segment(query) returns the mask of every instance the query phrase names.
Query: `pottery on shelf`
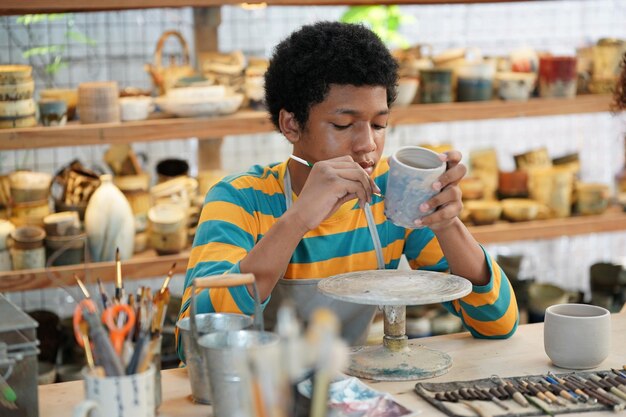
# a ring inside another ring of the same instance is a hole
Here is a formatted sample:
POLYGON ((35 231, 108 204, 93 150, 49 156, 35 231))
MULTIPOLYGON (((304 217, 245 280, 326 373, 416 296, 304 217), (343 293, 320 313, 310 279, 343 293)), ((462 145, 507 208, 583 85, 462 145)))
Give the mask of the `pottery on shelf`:
POLYGON ((121 260, 129 259, 133 253, 135 229, 133 212, 125 196, 113 183, 111 175, 102 175, 100 178, 101 184, 93 194, 89 201, 85 215, 85 228, 92 260, 98 262, 115 260, 115 249, 119 248, 121 260))

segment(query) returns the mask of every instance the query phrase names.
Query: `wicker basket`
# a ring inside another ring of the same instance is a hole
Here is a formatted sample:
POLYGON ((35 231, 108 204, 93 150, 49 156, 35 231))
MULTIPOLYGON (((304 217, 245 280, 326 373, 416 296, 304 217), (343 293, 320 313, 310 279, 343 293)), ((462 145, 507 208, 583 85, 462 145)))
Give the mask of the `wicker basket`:
POLYGON ((178 80, 184 77, 188 77, 193 75, 195 71, 190 64, 190 57, 188 45, 181 33, 177 31, 171 30, 162 34, 158 41, 154 58, 154 64, 146 64, 145 69, 151 76, 155 87, 158 89, 160 95, 164 95, 168 89, 172 88, 178 80), (179 41, 183 49, 183 65, 177 65, 174 61, 174 56, 170 57, 169 67, 162 66, 162 53, 165 42, 170 36, 176 37, 179 41))

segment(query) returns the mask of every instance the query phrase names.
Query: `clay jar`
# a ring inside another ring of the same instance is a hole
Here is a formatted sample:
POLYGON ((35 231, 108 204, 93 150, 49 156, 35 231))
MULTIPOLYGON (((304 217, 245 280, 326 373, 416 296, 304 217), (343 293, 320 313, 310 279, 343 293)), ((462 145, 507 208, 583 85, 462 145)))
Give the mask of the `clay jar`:
POLYGON ((499 172, 498 179, 498 196, 500 199, 507 198, 528 198, 528 175, 526 171, 522 170, 515 170, 517 171, 505 172, 499 172))
POLYGON ((577 58, 574 56, 546 56, 540 57, 539 74, 539 91, 541 97, 557 97, 572 98, 576 96, 577 80, 577 58))
POLYGON ((419 91, 420 103, 447 103, 452 101, 452 69, 440 68, 434 68, 432 69, 424 69, 420 70, 420 81, 421 85, 419 91))
POLYGON ((187 176, 189 172, 189 165, 186 160, 178 159, 166 159, 159 162, 156 167, 156 171, 158 176, 158 183, 164 182, 180 176, 187 176))
POLYGON ((10 233, 9 244, 14 270, 39 269, 45 267, 45 250, 44 246, 45 232, 42 228, 35 226, 22 226, 10 233))
POLYGON ((62 126, 66 124, 67 118, 67 104, 64 100, 47 99, 43 99, 39 101, 40 120, 43 126, 62 126))

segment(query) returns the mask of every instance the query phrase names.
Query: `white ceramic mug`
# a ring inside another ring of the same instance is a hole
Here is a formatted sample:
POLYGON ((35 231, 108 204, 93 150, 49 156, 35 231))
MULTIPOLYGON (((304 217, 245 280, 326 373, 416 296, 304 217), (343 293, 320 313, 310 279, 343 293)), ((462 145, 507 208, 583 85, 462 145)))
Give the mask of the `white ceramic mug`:
POLYGON ((152 364, 148 370, 140 374, 126 375, 118 377, 98 377, 88 370, 83 371, 85 390, 85 400, 77 405, 74 409, 73 417, 155 417, 155 369, 152 364))
POLYGON ((415 146, 408 146, 398 149, 389 159, 389 169, 385 197, 385 215, 396 225, 411 229, 417 228, 414 221, 430 214, 433 210, 426 212, 420 211, 419 207, 438 192, 431 187, 446 170, 446 163, 442 161, 437 153, 428 149, 415 146))
POLYGON ((610 349, 610 337, 611 331, 610 312, 606 309, 598 306, 582 304, 557 304, 547 308, 545 313, 544 332, 544 350, 555 366, 570 369, 588 369, 597 367, 608 356, 610 349))

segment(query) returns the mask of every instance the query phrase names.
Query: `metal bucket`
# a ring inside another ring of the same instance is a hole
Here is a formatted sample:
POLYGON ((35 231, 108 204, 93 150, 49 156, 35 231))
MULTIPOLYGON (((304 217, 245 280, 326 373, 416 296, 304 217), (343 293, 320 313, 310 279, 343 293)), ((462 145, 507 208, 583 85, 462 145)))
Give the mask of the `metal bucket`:
POLYGON ((280 370, 280 337, 275 333, 250 330, 213 333, 201 337, 198 342, 208 363, 213 403, 213 417, 247 417, 263 415, 272 416, 286 416, 287 397, 282 389, 286 387, 286 377, 280 370))
POLYGON ((218 276, 214 276, 194 279, 192 284, 189 310, 191 315, 176 322, 180 333, 191 385, 193 401, 204 404, 211 404, 211 393, 208 366, 205 357, 201 352, 198 346, 198 340, 205 333, 240 330, 253 324, 259 329, 263 330, 262 312, 259 299, 258 290, 253 274, 226 274, 218 276), (253 285, 255 308, 255 315, 254 320, 246 315, 223 313, 214 313, 196 314, 196 288, 226 288, 241 285, 253 285))
MULTIPOLYGON (((211 404, 211 396, 210 383, 208 373, 208 365, 205 360, 205 356, 201 352, 196 339, 192 336, 190 318, 186 317, 177 322, 177 325, 183 346, 192 393, 192 397, 195 402, 203 404, 211 404)), ((227 313, 206 313, 196 315, 197 332, 199 336, 215 332, 232 331, 240 330, 251 326, 253 321, 251 317, 246 315, 227 313)))

